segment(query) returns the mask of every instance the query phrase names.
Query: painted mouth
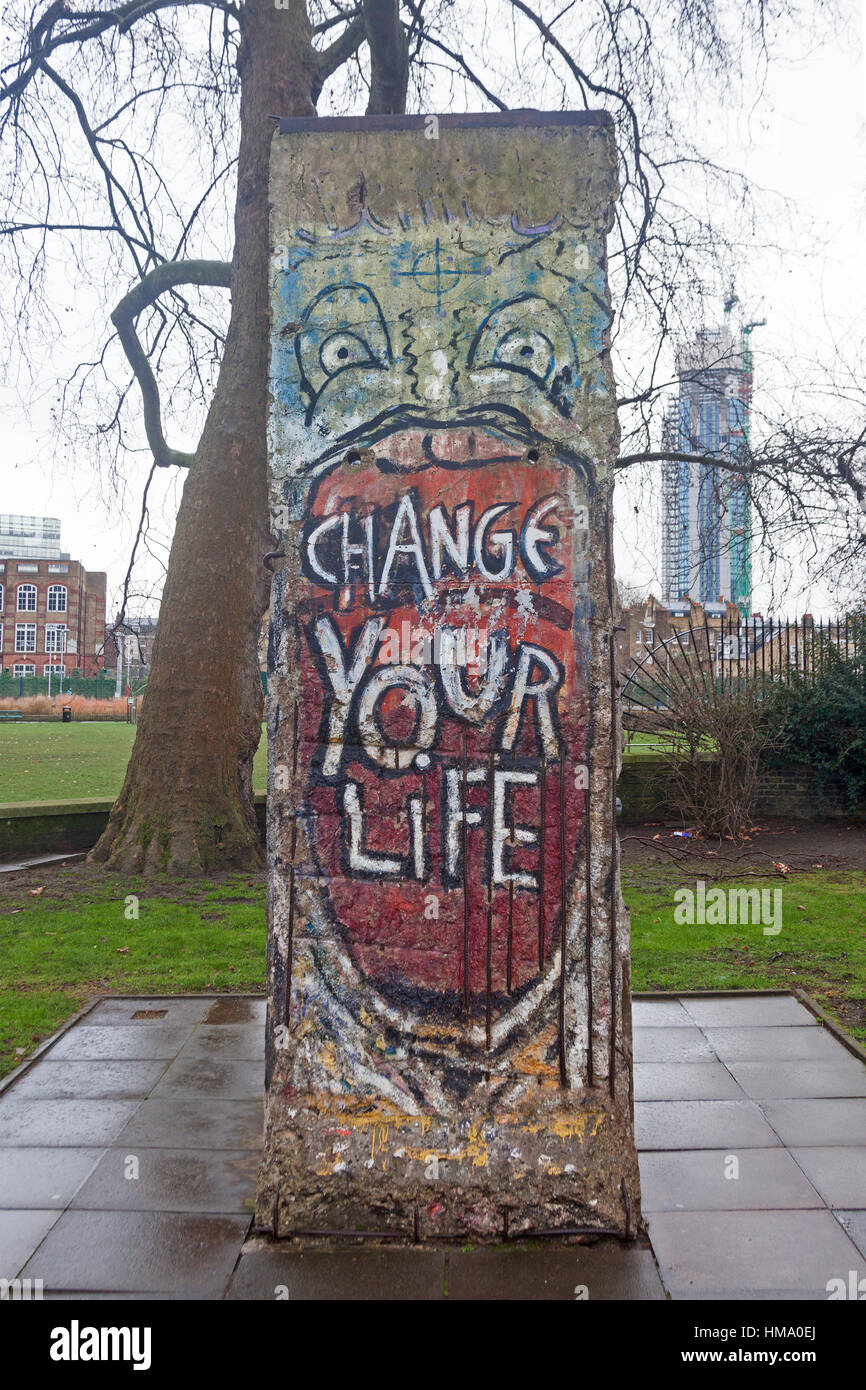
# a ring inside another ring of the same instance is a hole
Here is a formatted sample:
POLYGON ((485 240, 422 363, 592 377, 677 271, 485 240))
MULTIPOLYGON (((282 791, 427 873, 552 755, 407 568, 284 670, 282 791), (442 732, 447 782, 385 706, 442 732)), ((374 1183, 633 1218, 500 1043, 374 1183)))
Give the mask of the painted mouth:
MULTIPOLYGON (((523 412, 512 406, 499 404, 457 410, 446 420, 420 407, 404 404, 386 410, 343 436, 304 470, 309 475, 318 475, 357 449, 376 449, 379 466, 385 471, 403 472, 428 466, 464 467, 474 460, 489 462, 529 457, 548 443, 547 439, 523 412), (390 442, 387 450, 377 449, 385 440, 390 442)), ((588 478, 592 472, 589 457, 557 442, 555 451, 558 458, 574 466, 581 476, 588 478)))

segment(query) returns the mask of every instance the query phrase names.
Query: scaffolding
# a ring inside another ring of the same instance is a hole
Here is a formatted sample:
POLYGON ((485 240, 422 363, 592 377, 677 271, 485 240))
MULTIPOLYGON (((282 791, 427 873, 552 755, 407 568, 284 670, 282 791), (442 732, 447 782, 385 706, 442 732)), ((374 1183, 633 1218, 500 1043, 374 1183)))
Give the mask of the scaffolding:
MULTIPOLYGON (((662 579, 665 602, 677 602, 687 595, 704 603, 731 599, 746 619, 750 609, 751 565, 748 487, 744 477, 719 465, 670 459, 662 465, 662 579)), ((751 397, 751 358, 745 329, 739 346, 728 328, 700 330, 692 344, 678 354, 679 396, 670 402, 663 422, 662 449, 675 453, 705 454, 708 458, 743 459, 748 446, 748 416, 751 397)))

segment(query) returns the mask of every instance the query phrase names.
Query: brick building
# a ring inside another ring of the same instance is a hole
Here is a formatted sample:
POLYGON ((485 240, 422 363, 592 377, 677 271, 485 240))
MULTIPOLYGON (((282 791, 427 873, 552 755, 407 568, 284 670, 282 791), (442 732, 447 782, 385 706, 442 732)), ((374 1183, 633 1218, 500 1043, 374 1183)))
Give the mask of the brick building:
POLYGON ((114 624, 106 625, 104 637, 104 666, 107 671, 116 671, 118 659, 118 641, 124 639, 124 673, 135 679, 147 678, 150 672, 157 628, 156 619, 149 617, 134 618, 121 622, 118 616, 114 624))
POLYGON ((106 573, 88 572, 79 562, 66 559, 7 558, 0 560, 0 663, 2 670, 15 677, 52 676, 62 679, 77 670, 84 676, 96 675, 103 667, 106 590, 106 573))

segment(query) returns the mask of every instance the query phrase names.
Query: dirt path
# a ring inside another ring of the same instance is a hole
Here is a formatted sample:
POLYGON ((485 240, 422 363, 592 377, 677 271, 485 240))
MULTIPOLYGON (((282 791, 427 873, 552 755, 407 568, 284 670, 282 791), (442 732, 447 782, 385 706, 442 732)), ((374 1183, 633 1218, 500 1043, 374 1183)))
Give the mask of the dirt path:
POLYGON ((733 878, 759 875, 788 874, 775 865, 785 865, 791 874, 822 869, 829 872, 866 871, 866 826, 800 821, 796 822, 772 822, 752 829, 746 839, 737 842, 677 837, 670 827, 657 825, 629 826, 621 829, 622 861, 625 868, 664 863, 681 867, 685 876, 692 877, 697 869, 713 877, 733 878))

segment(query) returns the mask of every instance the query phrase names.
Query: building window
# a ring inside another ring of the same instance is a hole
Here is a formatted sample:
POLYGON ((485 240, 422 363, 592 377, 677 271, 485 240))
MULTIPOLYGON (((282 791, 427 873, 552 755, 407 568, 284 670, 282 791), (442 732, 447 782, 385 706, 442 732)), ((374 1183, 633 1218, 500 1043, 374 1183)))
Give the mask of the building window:
POLYGON ((36 651, 36 624, 16 624, 15 633, 15 651, 28 653, 36 651))
POLYGON ((2 611, 4 606, 4 586, 0 583, 0 611, 2 611))
POLYGON ((29 584, 23 584, 18 586, 17 595, 17 608, 19 612, 32 612, 36 611, 37 603, 37 589, 35 585, 29 584))
POLYGON ((17 678, 35 676, 35 665, 27 663, 27 664, 22 663, 13 665, 13 676, 17 678))
POLYGON ((68 564, 54 564, 48 563, 48 573, 67 574, 68 572, 68 564))
POLYGON ((66 668, 64 664, 45 664, 43 670, 44 676, 48 677, 49 675, 53 676, 64 677, 66 673, 66 668))
POLYGON ((67 590, 65 586, 58 584, 49 585, 48 592, 48 612, 61 612, 65 613, 67 610, 67 590))
POLYGON ((20 573, 38 573, 38 564, 22 563, 17 564, 17 571, 20 573))
POLYGON ((65 625, 53 624, 47 624, 45 630, 45 653, 62 653, 66 651, 66 645, 67 629, 65 625))

